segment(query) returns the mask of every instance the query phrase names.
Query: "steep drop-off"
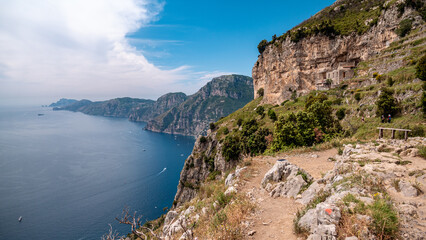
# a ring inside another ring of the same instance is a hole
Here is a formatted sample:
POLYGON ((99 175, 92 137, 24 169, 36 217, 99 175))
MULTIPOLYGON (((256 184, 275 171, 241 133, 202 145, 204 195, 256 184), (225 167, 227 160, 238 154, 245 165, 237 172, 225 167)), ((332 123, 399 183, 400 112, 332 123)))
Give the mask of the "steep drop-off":
POLYGON ((229 75, 215 78, 204 86, 196 93, 188 97, 186 101, 155 118, 147 123, 146 129, 153 131, 166 133, 197 136, 205 133, 209 126, 209 123, 214 122, 223 117, 228 115, 246 104, 253 99, 253 81, 250 77, 239 75, 229 75))

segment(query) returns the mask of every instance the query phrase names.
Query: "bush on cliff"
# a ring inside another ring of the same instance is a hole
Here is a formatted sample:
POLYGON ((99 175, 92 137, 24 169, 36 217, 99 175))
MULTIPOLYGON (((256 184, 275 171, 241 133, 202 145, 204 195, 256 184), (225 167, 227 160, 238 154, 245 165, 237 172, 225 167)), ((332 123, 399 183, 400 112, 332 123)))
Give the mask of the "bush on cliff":
POLYGON ((323 93, 321 93, 317 95, 311 94, 308 97, 305 104, 305 109, 307 109, 312 105, 317 102, 321 102, 321 103, 329 99, 328 98, 324 93, 323 93))
POLYGON ((257 94, 260 96, 258 97, 263 97, 264 95, 264 90, 265 89, 261 88, 259 90, 258 88, 257 94))
MULTIPOLYGON (((338 121, 332 116, 332 109, 329 102, 318 100, 313 103, 306 111, 300 111, 295 114, 291 113, 288 115, 281 115, 275 123, 274 134, 274 139, 272 143, 272 150, 276 151, 299 146, 311 146, 315 143, 319 143, 325 140, 329 140, 342 131, 342 129, 338 121)), ((324 99, 320 97, 316 99, 324 99)))
POLYGON ((277 116, 274 110, 273 109, 269 109, 268 111, 268 115, 270 119, 274 122, 277 120, 277 116))
POLYGON ((238 160, 241 152, 240 140, 238 137, 234 136, 228 136, 224 139, 222 153, 226 161, 238 160))
POLYGON ((395 30, 399 37, 404 37, 408 34, 409 34, 412 28, 412 24, 413 20, 411 19, 404 19, 406 20, 402 20, 399 24, 399 28, 395 30))
POLYGON ((336 117, 339 119, 337 120, 341 120, 344 119, 346 114, 345 115, 346 109, 347 108, 340 108, 340 109, 336 111, 336 117))
POLYGON ((377 107, 376 115, 378 116, 391 114, 391 116, 395 116, 399 111, 398 105, 396 100, 393 96, 394 91, 390 89, 386 88, 382 88, 381 91, 379 98, 376 103, 377 107))
POLYGON ((419 61, 416 67, 416 77, 424 81, 426 81, 426 55, 424 55, 419 61))
POLYGON ((257 47, 260 54, 262 54, 268 45, 269 44, 267 40, 262 40, 258 45, 258 47, 257 47))

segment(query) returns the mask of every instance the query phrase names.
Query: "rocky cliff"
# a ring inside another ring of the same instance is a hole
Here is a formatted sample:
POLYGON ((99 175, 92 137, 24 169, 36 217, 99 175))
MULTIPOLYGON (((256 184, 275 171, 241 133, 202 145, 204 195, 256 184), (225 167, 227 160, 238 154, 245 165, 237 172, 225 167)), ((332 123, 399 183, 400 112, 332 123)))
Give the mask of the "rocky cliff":
POLYGON ((66 106, 74 103, 78 101, 74 99, 67 99, 63 98, 58 101, 49 105, 49 107, 64 107, 66 106))
POLYGON ((331 79, 330 84, 337 84, 341 81, 353 76, 355 68, 361 62, 366 61, 375 56, 383 49, 399 38, 397 32, 401 30, 401 23, 405 20, 410 22, 413 29, 424 24, 421 14, 411 5, 407 4, 403 1, 382 1, 378 0, 370 1, 339 0, 329 7, 318 13, 308 20, 278 38, 274 36, 272 41, 268 42, 264 40, 259 45, 260 54, 252 72, 254 83, 255 97, 257 97, 257 91, 261 88, 265 89, 263 103, 278 104, 290 98, 294 91, 299 95, 314 90, 324 85, 327 79, 331 79), (345 76, 344 71, 340 71, 344 64, 348 65, 349 73, 345 76), (338 75, 336 78, 333 73, 338 75))
POLYGON ((229 75, 215 78, 204 86, 196 93, 190 96, 182 103, 178 106, 172 108, 168 111, 162 114, 153 120, 148 122, 146 129, 157 132, 162 132, 174 134, 189 135, 197 136, 206 132, 210 123, 216 121, 222 117, 226 116, 243 106, 253 99, 253 83, 252 78, 240 75, 229 75))
POLYGON ((59 108, 54 108, 54 110, 64 110, 80 112, 91 115, 126 118, 133 112, 137 110, 140 112, 142 112, 150 110, 154 104, 154 101, 150 100, 131 98, 118 98, 106 101, 93 102, 89 100, 81 100, 69 105, 59 108))
POLYGON ((146 122, 152 119, 185 101, 188 97, 183 93, 169 93, 164 95, 157 99, 157 101, 133 98, 118 98, 105 101, 101 101, 93 102, 89 100, 71 100, 65 101, 62 99, 56 103, 51 104, 50 106, 55 108, 52 110, 65 110, 85 113, 86 114, 112 117, 129 118, 130 121, 142 121, 146 122))
POLYGON ((194 148, 190 156, 186 159, 184 167, 181 173, 179 182, 173 205, 175 206, 179 206, 195 197, 200 186, 207 178, 215 179, 216 175, 220 178, 221 174, 236 166, 237 161, 226 161, 222 154, 222 143, 216 139, 217 132, 211 133, 209 129, 207 137, 201 136, 198 137, 195 143, 194 148))
POLYGON ((153 105, 148 108, 144 108, 143 106, 138 106, 131 112, 129 116, 129 120, 134 121, 142 121, 147 122, 152 119, 176 106, 178 106, 188 98, 186 94, 180 92, 176 93, 169 93, 162 96, 157 99, 153 105))

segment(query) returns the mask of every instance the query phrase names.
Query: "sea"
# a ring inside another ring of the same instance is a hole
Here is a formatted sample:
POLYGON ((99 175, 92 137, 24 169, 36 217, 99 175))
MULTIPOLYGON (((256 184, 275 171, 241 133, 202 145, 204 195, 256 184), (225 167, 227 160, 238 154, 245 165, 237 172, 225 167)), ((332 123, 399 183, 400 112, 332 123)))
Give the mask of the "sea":
POLYGON ((121 236, 130 232, 130 226, 119 224, 115 218, 121 216, 123 209, 142 217, 143 221, 151 220, 159 217, 171 207, 185 159, 190 155, 195 141, 192 137, 155 133, 144 130, 145 123, 130 122, 126 119, 92 116, 76 112, 62 111, 54 111, 49 107, 21 106, 19 107, 0 107, 0 239, 30 239, 34 240, 57 239, 72 240, 99 239, 110 230, 110 226, 121 236), (22 215, 22 222, 17 221, 22 215))

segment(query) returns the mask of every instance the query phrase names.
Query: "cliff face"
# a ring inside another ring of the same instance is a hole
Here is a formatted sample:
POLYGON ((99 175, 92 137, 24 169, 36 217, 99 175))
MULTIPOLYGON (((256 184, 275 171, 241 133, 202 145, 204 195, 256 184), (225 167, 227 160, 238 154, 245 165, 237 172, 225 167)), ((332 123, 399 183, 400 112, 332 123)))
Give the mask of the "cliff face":
POLYGON ((186 159, 184 167, 181 173, 179 182, 173 205, 177 207, 190 200, 196 196, 199 186, 208 178, 210 174, 216 173, 223 173, 237 165, 238 161, 226 161, 222 154, 222 144, 217 140, 216 136, 217 132, 211 133, 209 129, 207 137, 200 136, 196 141, 191 155, 186 159))
POLYGON ((58 101, 49 105, 49 107, 63 107, 74 103, 78 101, 73 99, 67 99, 63 98, 58 101))
POLYGON ((250 77, 238 75, 230 75, 228 76, 222 76, 214 79, 203 87, 196 93, 190 96, 182 103, 178 106, 172 108, 168 111, 162 114, 153 120, 148 122, 146 129, 157 132, 162 132, 174 134, 189 135, 197 136, 206 132, 210 122, 215 122, 221 117, 226 116, 243 106, 253 99, 253 81, 250 77))
MULTIPOLYGON (((392 42, 398 38, 395 32, 401 20, 410 15, 411 9, 406 9, 405 13, 399 18, 396 4, 390 5, 382 9, 386 4, 383 0, 378 4, 383 4, 372 8, 375 12, 380 10, 378 19, 367 19, 365 23, 360 24, 374 25, 369 30, 362 34, 355 33, 350 33, 347 35, 327 36, 320 33, 305 37, 296 42, 289 36, 283 36, 281 39, 268 44, 260 55, 253 69, 252 74, 254 81, 254 87, 255 97, 257 97, 257 89, 264 88, 264 96, 263 103, 278 104, 290 98, 294 90, 300 95, 316 89, 318 83, 330 78, 329 74, 338 69, 340 63, 347 63, 357 65, 360 61, 365 61, 376 55, 379 51, 389 46, 392 42), (372 21, 377 21, 375 25, 371 24, 372 21)), ((343 11, 348 3, 345 5, 339 5, 343 2, 351 2, 349 1, 338 1, 330 7, 332 11, 343 11)), ((320 12, 311 19, 314 19, 325 14, 324 12, 320 12)))
POLYGON ((145 109, 145 111, 153 107, 154 101, 150 100, 130 98, 117 98, 112 100, 97 102, 93 102, 88 100, 84 100, 78 101, 74 103, 61 108, 54 108, 54 110, 64 110, 81 112, 86 114, 111 117, 115 117, 126 118, 136 109, 145 109))
POLYGON ((141 106, 136 107, 129 115, 129 120, 134 121, 142 121, 147 122, 150 120, 174 107, 179 105, 187 99, 187 95, 183 93, 180 92, 176 93, 169 93, 164 95, 157 99, 157 100, 153 105, 148 108, 141 106))

